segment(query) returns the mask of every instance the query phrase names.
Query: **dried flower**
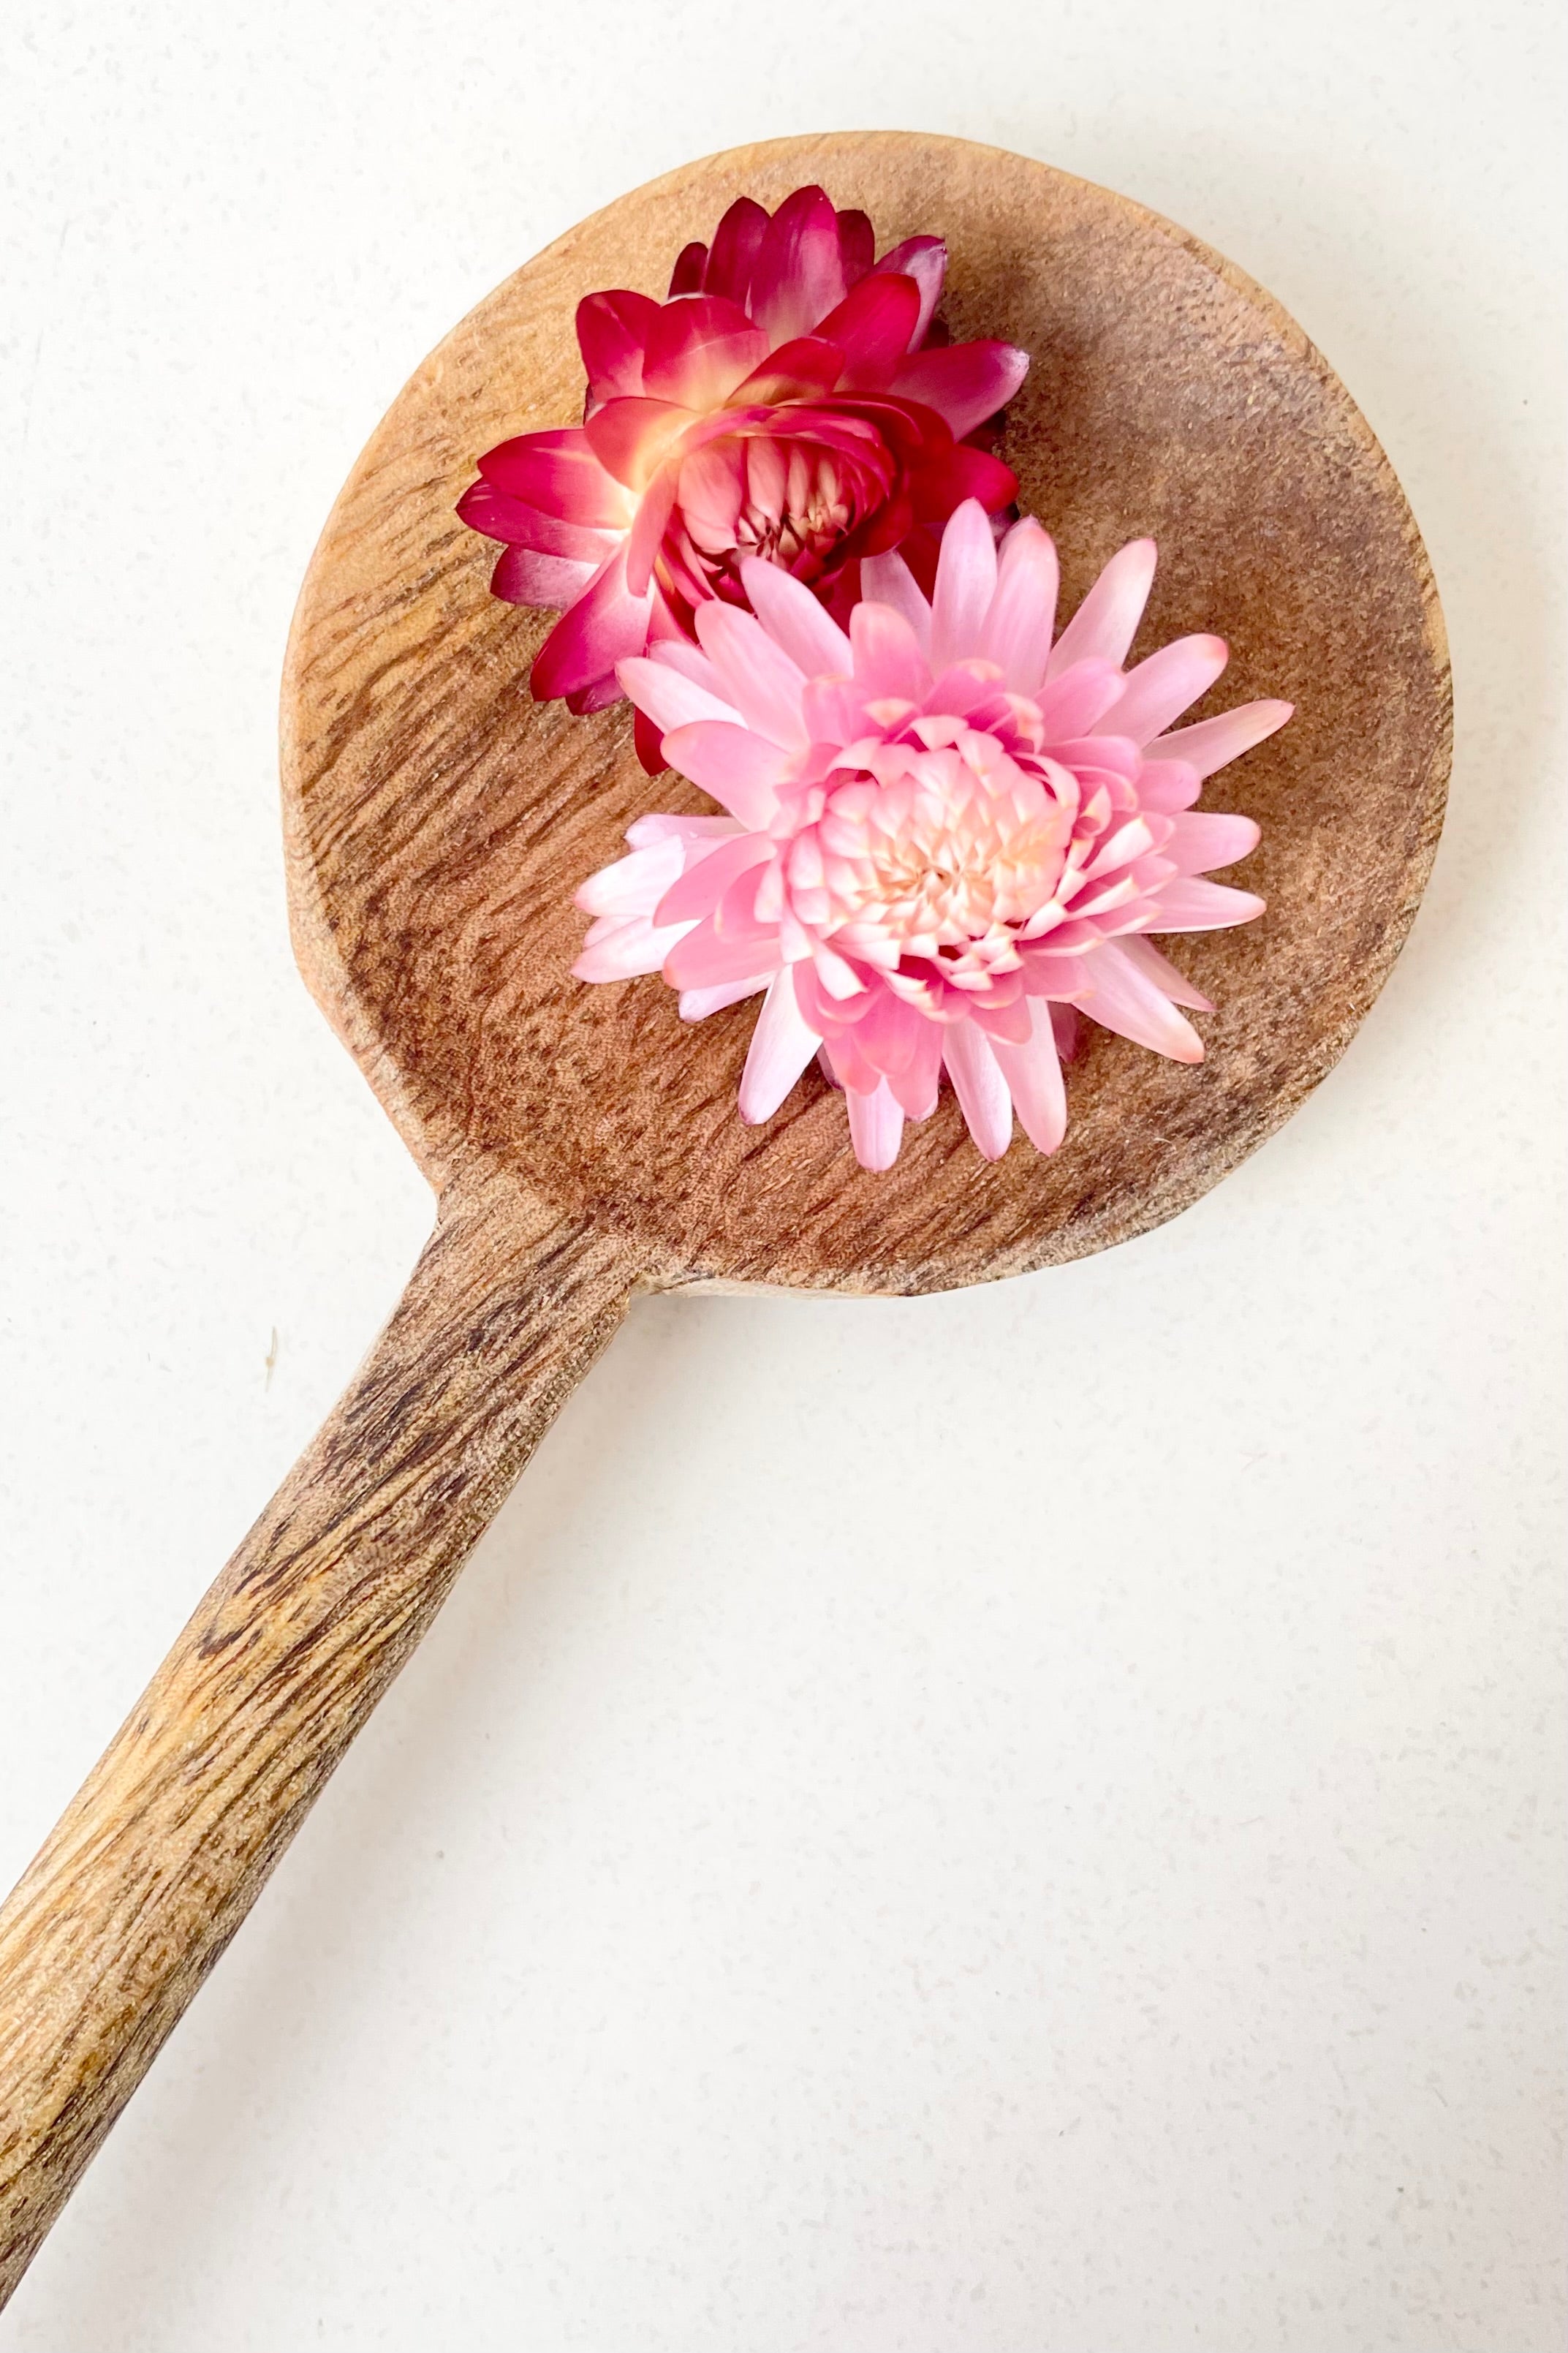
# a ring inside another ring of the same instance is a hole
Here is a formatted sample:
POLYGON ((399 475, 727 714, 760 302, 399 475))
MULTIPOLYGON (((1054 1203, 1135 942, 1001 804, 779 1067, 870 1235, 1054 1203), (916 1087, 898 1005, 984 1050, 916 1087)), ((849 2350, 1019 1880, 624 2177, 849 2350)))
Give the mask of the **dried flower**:
POLYGON ((508 543, 492 575, 495 594, 517 604, 566 608, 533 664, 532 691, 585 712, 618 699, 616 663, 665 638, 692 638, 697 612, 715 597, 743 607, 746 559, 764 559, 846 612, 858 593, 858 562, 903 545, 929 583, 937 530, 967 497, 996 512, 1015 499, 1016 478, 972 436, 1018 388, 1028 356, 995 340, 949 345, 932 339, 947 252, 937 237, 912 237, 874 262, 872 226, 862 212, 837 212, 820 187, 803 187, 772 215, 744 197, 725 212, 710 248, 690 245, 679 255, 666 303, 627 290, 591 294, 576 314, 589 390, 582 426, 525 434, 488 451, 458 512, 475 530, 508 543))
POLYGON ((672 640, 621 665, 624 688, 661 733, 665 757, 730 814, 647 817, 629 828, 630 854, 591 878, 576 900, 594 918, 576 976, 604 982, 661 969, 690 1020, 765 990, 739 1092, 742 1118, 760 1123, 779 1108, 815 1053, 846 1094, 854 1150, 864 1166, 884 1169, 897 1157, 904 1120, 931 1114, 945 1065, 974 1142, 989 1159, 1007 1150, 1014 1111, 1038 1150, 1054 1150, 1067 1124, 1059 1053, 1071 1050, 1077 1011, 1175 1060, 1199 1061, 1204 1047, 1180 1008, 1213 1010, 1147 936, 1230 926, 1261 913, 1261 899, 1202 877, 1247 855, 1259 837, 1250 818, 1194 811, 1203 779, 1282 725, 1292 706, 1259 701, 1170 734, 1163 731, 1220 676, 1228 650, 1217 637, 1188 636, 1122 670, 1154 575, 1154 543, 1135 541, 1113 557, 1053 646, 1058 565, 1050 537, 1026 519, 996 542, 983 506, 968 501, 946 526, 931 603, 897 554, 868 559, 847 632, 791 575, 755 561, 742 568, 751 612, 714 600, 696 609, 699 648, 672 640))

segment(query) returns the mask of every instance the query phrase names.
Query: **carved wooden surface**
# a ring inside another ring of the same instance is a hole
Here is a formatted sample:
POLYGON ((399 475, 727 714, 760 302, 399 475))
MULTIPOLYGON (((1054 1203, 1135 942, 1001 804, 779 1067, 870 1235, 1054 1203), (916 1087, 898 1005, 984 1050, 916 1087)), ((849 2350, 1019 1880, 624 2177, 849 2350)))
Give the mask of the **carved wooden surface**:
POLYGON ((879 133, 775 142, 694 164, 582 225, 489 298, 416 375, 356 467, 312 561, 290 645, 283 703, 284 812, 300 966, 442 1197, 437 1232, 360 1378, 197 1611, 154 1682, 0 1916, 0 2303, 363 1719, 433 1617, 465 1555, 568 1391, 616 1326, 633 1289, 731 1280, 907 1293, 1055 1263, 1144 1230, 1196 1198, 1274 1129, 1334 1062, 1384 978, 1418 902, 1439 828, 1449 747, 1442 621, 1419 539, 1387 462, 1338 381, 1277 304, 1192 237, 1122 199, 1018 158, 957 142, 879 133), (1020 1145, 993 1166, 970 1146, 950 1098, 881 1176, 856 1166, 842 1107, 814 1077, 760 1130, 740 1125, 733 1097, 753 1015, 744 1007, 688 1028, 657 980, 585 989, 568 978, 583 928, 571 894, 644 809, 697 804, 689 787, 636 766, 625 708, 583 722, 531 702, 526 670, 546 623, 489 597, 489 551, 451 512, 479 451, 510 432, 572 419, 582 400, 571 317, 582 292, 610 284, 662 293, 672 255, 743 191, 772 204, 810 179, 873 214, 882 243, 940 227, 952 251, 945 313, 955 335, 1005 334, 1035 354, 1002 446, 1060 548, 1068 605, 1122 540, 1153 532, 1163 559, 1140 649, 1193 628, 1226 635, 1234 660, 1209 708, 1267 693, 1296 701, 1296 720, 1226 776, 1225 805, 1258 817, 1264 843, 1236 877, 1270 898, 1261 923, 1176 944, 1178 959, 1220 1007, 1202 1022, 1210 1057, 1194 1071, 1099 1031, 1068 1078, 1069 1134, 1051 1161, 1020 1145))

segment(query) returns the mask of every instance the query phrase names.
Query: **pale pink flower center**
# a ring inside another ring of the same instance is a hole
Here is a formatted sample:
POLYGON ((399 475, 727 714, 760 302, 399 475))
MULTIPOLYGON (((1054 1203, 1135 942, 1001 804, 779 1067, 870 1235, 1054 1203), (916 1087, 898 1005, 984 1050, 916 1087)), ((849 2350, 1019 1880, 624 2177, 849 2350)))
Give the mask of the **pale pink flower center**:
POLYGON ((940 958, 946 969, 1010 971, 1019 965, 1014 934, 1050 901, 1061 878, 1071 818, 1042 782, 986 739, 971 734, 963 746, 929 751, 899 747, 885 763, 882 780, 864 774, 832 788, 818 821, 796 836, 788 854, 789 893, 800 919, 832 934, 851 952, 889 967, 907 958, 940 958))

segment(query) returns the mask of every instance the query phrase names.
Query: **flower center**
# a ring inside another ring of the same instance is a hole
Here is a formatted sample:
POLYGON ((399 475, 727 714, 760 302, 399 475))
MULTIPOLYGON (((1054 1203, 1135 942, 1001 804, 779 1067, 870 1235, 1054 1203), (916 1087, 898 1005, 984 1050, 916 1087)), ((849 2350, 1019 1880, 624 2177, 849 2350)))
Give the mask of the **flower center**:
MULTIPOLYGON (((994 971, 1011 968, 1018 962, 1014 935, 1052 897, 1061 873, 1071 819, 1041 778, 1017 764, 989 737, 970 733, 952 749, 904 751, 901 774, 858 776, 834 788, 814 833, 826 902, 847 953, 869 955, 879 963, 924 958, 994 971)), ((815 853, 791 860, 791 882, 810 883, 815 853)))

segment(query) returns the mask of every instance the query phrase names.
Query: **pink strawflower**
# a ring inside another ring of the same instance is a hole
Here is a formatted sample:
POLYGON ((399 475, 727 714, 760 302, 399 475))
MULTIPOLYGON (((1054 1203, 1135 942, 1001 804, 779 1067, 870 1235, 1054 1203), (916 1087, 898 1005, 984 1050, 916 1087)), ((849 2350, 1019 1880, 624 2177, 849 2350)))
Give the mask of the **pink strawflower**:
POLYGON ((933 340, 932 318, 945 273, 946 248, 934 237, 911 237, 874 262, 872 227, 863 212, 837 212, 820 187, 802 187, 772 215, 744 197, 724 214, 710 248, 689 245, 679 259, 666 303, 625 290, 592 294, 578 307, 577 331, 589 384, 583 426, 526 434, 488 451, 457 511, 476 530, 508 543, 491 579, 495 594, 516 604, 566 608, 532 666, 533 693, 589 712, 618 698, 616 664, 661 638, 692 636, 696 612, 714 597, 745 605, 745 559, 765 558, 845 612, 857 597, 858 560, 904 544, 929 581, 937 528, 969 496, 996 512, 1016 498, 1016 478, 996 457, 967 439, 1008 400, 1025 376, 1027 355, 996 340, 950 345, 933 340))
POLYGON ((1179 1008, 1214 1009, 1151 943, 1148 934, 1219 929, 1259 915, 1261 899, 1201 877, 1247 854, 1259 838, 1252 818, 1194 811, 1204 778, 1284 724, 1290 704, 1261 700, 1169 734, 1170 723, 1221 674, 1228 649, 1210 635, 1177 639, 1126 673, 1122 665, 1153 579, 1154 543, 1135 541, 1112 558, 1053 647, 1058 568, 1053 542, 1033 519, 1016 523, 998 546, 983 507, 967 501, 946 527, 931 604, 897 554, 868 560, 847 634, 796 579, 759 562, 743 571, 752 613, 715 600, 696 613, 700 649, 675 640, 621 665, 625 690, 661 732, 666 758, 730 814, 646 817, 628 829, 631 854, 596 873, 576 895, 594 920, 574 975, 597 983, 662 970, 689 1020, 765 990, 740 1088, 741 1117, 756 1124, 776 1112, 815 1053, 845 1093, 857 1158, 882 1169, 897 1157, 904 1120, 931 1114, 945 1065, 974 1142, 989 1159, 1008 1149, 1014 1113, 1038 1150, 1054 1151, 1067 1124, 1059 1053, 1071 1050, 1077 1009, 1159 1053, 1196 1063, 1204 1046, 1179 1008))

